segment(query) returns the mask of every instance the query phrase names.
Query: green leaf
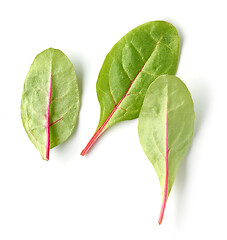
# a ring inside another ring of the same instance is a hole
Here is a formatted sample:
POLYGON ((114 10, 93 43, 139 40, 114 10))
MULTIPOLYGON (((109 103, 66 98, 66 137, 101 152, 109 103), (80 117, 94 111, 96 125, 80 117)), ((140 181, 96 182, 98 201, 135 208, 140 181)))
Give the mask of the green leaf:
POLYGON ((177 31, 170 23, 159 21, 146 23, 132 30, 123 37, 120 41, 116 43, 106 57, 99 74, 96 87, 97 91, 97 96, 101 107, 99 124, 95 133, 81 154, 84 155, 103 132, 112 125, 118 122, 137 118, 139 114, 146 91, 152 81, 161 74, 175 74, 178 66, 179 46, 179 39, 177 31))
POLYGON ((167 199, 174 182, 179 165, 189 148, 193 134, 195 117, 193 101, 191 97, 190 93, 184 83, 180 79, 175 76, 164 75, 159 77, 151 84, 146 93, 139 117, 139 123, 138 127, 140 142, 146 155, 154 167, 158 176, 160 182, 163 199, 159 221, 161 224, 167 199))
POLYGON ((21 116, 23 124, 28 136, 37 149, 39 150, 42 157, 45 161, 49 159, 49 150, 63 142, 71 135, 77 121, 79 110, 79 90, 74 68, 67 56, 59 50, 50 48, 37 55, 29 70, 25 80, 21 104, 21 116))

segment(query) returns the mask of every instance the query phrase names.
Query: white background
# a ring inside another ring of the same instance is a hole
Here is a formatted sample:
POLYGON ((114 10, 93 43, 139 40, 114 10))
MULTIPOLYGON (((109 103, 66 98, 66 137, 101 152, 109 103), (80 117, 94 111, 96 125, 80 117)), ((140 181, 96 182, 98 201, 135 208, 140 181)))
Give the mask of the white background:
POLYGON ((227 187, 227 142, 226 138, 227 130, 227 81, 226 77, 227 63, 227 21, 225 1, 173 0, 105 1, 49 0, 29 1, 0 1, 0 107, 1 111, 0 122, 0 154, 0 240, 7 240, 118 240, 207 239, 227 239, 227 187), (189 152, 181 165, 168 201, 162 225, 157 224, 161 202, 161 194, 158 179, 151 164, 143 152, 138 139, 137 128, 138 119, 117 124, 105 132, 85 157, 79 155, 95 131, 99 118, 99 106, 96 95, 96 80, 104 59, 111 48, 120 38, 134 27, 151 20, 165 20, 171 22, 178 30, 181 41, 181 56, 177 74, 187 85, 193 97, 196 115, 194 138, 189 152), (75 67, 81 91, 81 107, 78 124, 71 138, 66 142, 51 150, 49 162, 43 161, 39 153, 29 140, 23 128, 20 116, 20 104, 24 80, 31 64, 37 54, 49 47, 61 49, 69 58, 75 67))

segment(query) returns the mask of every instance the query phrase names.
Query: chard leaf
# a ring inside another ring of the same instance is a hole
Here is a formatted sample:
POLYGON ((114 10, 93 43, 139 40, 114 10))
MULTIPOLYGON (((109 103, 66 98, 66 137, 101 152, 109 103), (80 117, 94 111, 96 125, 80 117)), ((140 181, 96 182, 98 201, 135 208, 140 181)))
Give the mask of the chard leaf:
POLYGON ((175 76, 164 75, 159 77, 151 84, 146 93, 139 117, 138 131, 141 145, 146 155, 154 167, 159 178, 163 199, 159 220, 160 224, 162 221, 166 202, 174 182, 177 170, 179 165, 189 148, 193 134, 195 117, 193 101, 191 97, 190 93, 184 83, 180 79, 175 76))
POLYGON ((98 100, 101 108, 100 115, 100 120, 97 129, 95 133, 87 145, 81 153, 81 155, 85 155, 88 150, 102 133, 111 126, 118 122, 137 118, 139 114, 146 91, 152 81, 161 74, 175 74, 178 66, 179 46, 179 39, 177 31, 170 23, 160 21, 146 23, 132 30, 124 36, 121 40, 116 43, 106 57, 99 74, 96 87, 98 100))
POLYGON ((21 104, 21 116, 24 127, 28 136, 31 141, 40 152, 41 155, 44 160, 49 160, 49 150, 63 142, 71 135, 77 121, 79 110, 79 92, 77 80, 74 68, 72 64, 65 54, 59 50, 50 48, 37 55, 29 70, 25 80, 21 104))

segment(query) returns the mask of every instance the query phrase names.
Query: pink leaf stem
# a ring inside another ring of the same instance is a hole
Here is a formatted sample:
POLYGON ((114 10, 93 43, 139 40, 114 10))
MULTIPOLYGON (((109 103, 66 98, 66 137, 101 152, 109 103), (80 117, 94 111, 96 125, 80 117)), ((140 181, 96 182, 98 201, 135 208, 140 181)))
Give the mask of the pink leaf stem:
POLYGON ((50 79, 50 83, 48 95, 48 103, 46 115, 46 127, 45 125, 46 131, 46 148, 45 146, 46 151, 45 160, 49 160, 50 144, 50 131, 49 126, 50 128, 49 119, 50 108, 51 100, 51 96, 52 80, 52 72, 51 70, 50 79))
POLYGON ((166 204, 168 192, 168 157, 169 153, 168 144, 168 102, 167 100, 167 104, 166 121, 166 146, 165 163, 166 170, 165 181, 165 185, 164 189, 163 200, 160 213, 159 219, 158 223, 161 224, 163 219, 163 218, 166 204))

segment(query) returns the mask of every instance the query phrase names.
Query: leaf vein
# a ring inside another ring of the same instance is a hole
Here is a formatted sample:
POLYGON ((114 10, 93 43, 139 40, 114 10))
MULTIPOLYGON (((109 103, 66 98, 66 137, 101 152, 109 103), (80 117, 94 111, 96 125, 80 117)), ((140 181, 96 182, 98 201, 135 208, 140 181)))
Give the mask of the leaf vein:
POLYGON ((143 61, 145 61, 144 57, 143 57, 141 52, 136 48, 132 41, 130 42, 133 47, 139 55, 143 61))
POLYGON ((153 136, 154 143, 160 153, 164 158, 165 160, 165 155, 163 154, 158 145, 155 137, 153 133, 152 134, 152 138, 153 136))

